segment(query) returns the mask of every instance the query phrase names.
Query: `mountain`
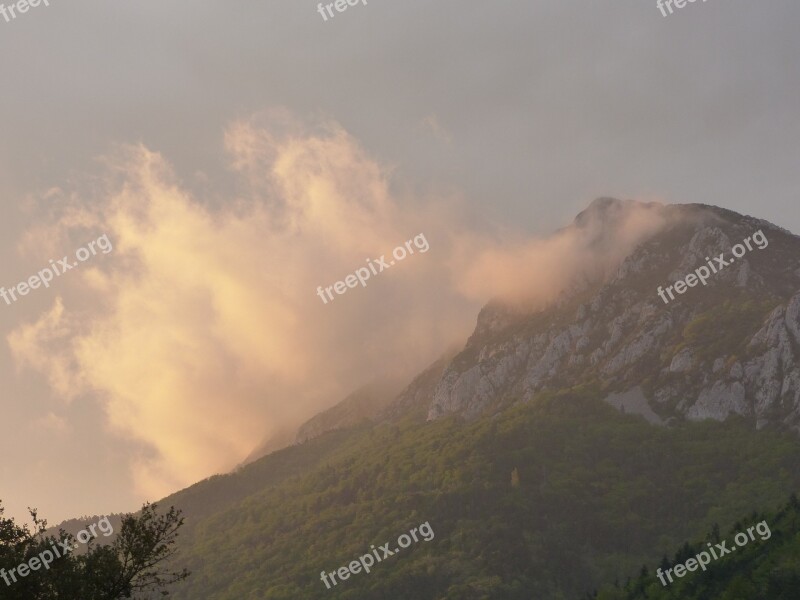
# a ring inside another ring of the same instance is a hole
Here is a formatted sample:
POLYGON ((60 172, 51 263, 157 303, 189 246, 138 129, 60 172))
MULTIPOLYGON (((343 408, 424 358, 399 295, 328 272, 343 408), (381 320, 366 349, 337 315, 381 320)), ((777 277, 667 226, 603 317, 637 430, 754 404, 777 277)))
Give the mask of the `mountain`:
MULTIPOLYGON (((643 563, 654 564, 685 542, 718 527, 726 530, 751 511, 773 514, 800 485, 800 376, 797 357, 800 346, 800 239, 764 221, 705 205, 655 205, 603 198, 594 202, 559 234, 578 241, 582 254, 598 258, 571 266, 556 300, 545 304, 495 299, 480 311, 474 332, 461 350, 443 356, 397 393, 383 386, 363 388, 303 425, 294 445, 272 453, 227 475, 214 476, 162 501, 184 509, 187 520, 175 566, 195 573, 175 594, 175 599, 269 599, 512 600, 581 598, 599 588, 610 594, 627 592, 607 585, 638 573, 643 563), (355 574, 332 586, 323 577, 387 542, 389 550, 402 533, 421 530, 425 524, 435 535, 394 553, 370 573, 355 574), (645 235, 631 236, 631 215, 645 213, 658 219, 645 235), (724 264, 701 285, 698 270, 718 258, 724 264), (680 292, 675 282, 694 272, 695 282, 680 292)), ((790 591, 793 574, 770 584, 790 591)), ((708 599, 744 597, 721 593, 708 599)))
MULTIPOLYGON (((669 225, 635 249, 617 268, 598 281, 585 280, 561 296, 555 305, 529 315, 496 302, 482 309, 474 332, 465 347, 446 368, 429 401, 428 419, 454 413, 470 418, 502 406, 503 399, 526 403, 538 392, 565 388, 575 384, 597 382, 607 399, 628 398, 623 404, 663 419, 722 420, 733 413, 744 416, 758 427, 776 425, 800 431, 800 262, 800 238, 767 222, 715 207, 699 205, 673 205, 662 208, 669 225), (707 277, 703 286, 694 274, 695 285, 665 302, 656 291, 706 266, 721 256, 728 265, 707 277), (746 238, 752 249, 739 258, 732 256, 732 248, 746 238), (763 248, 750 240, 755 233, 763 248)), ((602 198, 577 217, 571 227, 580 230, 600 221, 604 236, 592 241, 595 245, 611 244, 629 204, 602 198)))
POLYGON ((175 600, 258 600, 388 599, 393 600, 572 599, 638 572, 643 563, 656 564, 662 556, 717 524, 727 529, 745 514, 776 509, 800 484, 800 447, 793 433, 753 429, 742 416, 726 421, 682 422, 667 429, 619 412, 600 400, 596 389, 588 388, 539 395, 532 401, 485 418, 468 421, 452 415, 429 422, 410 421, 334 432, 265 457, 235 473, 196 485, 163 501, 184 508, 187 520, 174 567, 190 569, 194 574, 173 592, 175 600), (427 522, 435 535, 429 542, 421 541, 329 590, 319 576, 336 570, 388 543, 389 551, 398 548, 399 536, 427 522))
MULTIPOLYGON (((566 228, 590 250, 602 254, 617 246, 632 213, 643 209, 656 210, 666 225, 605 272, 577 272, 571 286, 551 305, 534 312, 495 299, 480 311, 474 332, 460 352, 448 352, 418 376, 398 396, 390 398, 394 385, 374 384, 356 392, 301 426, 295 441, 302 441, 325 431, 354 425, 360 420, 391 421, 425 413, 428 420, 455 413, 470 418, 530 399, 539 391, 562 389, 578 383, 599 383, 607 401, 618 408, 641 414, 653 422, 667 423, 672 419, 724 419, 731 414, 746 416, 759 428, 771 424, 800 430, 800 238, 765 221, 708 205, 663 205, 599 197, 566 228), (665 288, 703 267, 710 274, 671 300, 665 288), (743 257, 733 257, 732 248, 747 238, 743 257)), ((258 456, 287 445, 283 443, 262 450, 258 456)))

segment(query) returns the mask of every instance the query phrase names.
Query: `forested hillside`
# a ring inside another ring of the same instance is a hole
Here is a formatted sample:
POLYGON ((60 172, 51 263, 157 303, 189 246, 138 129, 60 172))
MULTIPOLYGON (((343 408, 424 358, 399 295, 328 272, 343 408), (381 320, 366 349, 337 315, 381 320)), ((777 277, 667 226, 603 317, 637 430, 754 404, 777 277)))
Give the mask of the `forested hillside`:
POLYGON ((708 550, 708 545, 727 540, 727 549, 731 548, 734 536, 759 522, 767 522, 769 536, 756 536, 753 540, 709 564, 704 572, 695 566, 694 570, 663 584, 656 579, 655 568, 644 567, 637 578, 623 586, 609 586, 599 593, 589 597, 598 600, 749 600, 754 599, 777 600, 796 600, 800 595, 800 503, 796 495, 792 495, 788 503, 779 510, 762 514, 752 513, 735 524, 726 536, 721 537, 718 529, 710 530, 702 541, 687 542, 676 552, 671 562, 665 556, 658 567, 663 572, 676 564, 684 564, 688 559, 708 550))
POLYGON ((621 414, 599 401, 596 389, 586 387, 559 394, 541 394, 532 402, 468 424, 454 417, 424 424, 407 422, 335 433, 268 456, 236 474, 220 477, 175 495, 167 501, 186 509, 187 527, 181 538, 180 564, 195 574, 174 593, 177 599, 409 599, 573 599, 638 572, 643 563, 654 564, 687 539, 694 539, 717 524, 726 530, 744 515, 778 506, 800 486, 800 449, 794 436, 769 430, 754 431, 750 420, 732 418, 725 422, 680 423, 670 428, 648 425, 642 418, 621 414), (431 541, 420 541, 328 590, 319 573, 334 571, 389 541, 395 548, 398 536, 427 521, 436 535, 431 541), (300 475, 288 475, 298 464, 306 464, 300 475))

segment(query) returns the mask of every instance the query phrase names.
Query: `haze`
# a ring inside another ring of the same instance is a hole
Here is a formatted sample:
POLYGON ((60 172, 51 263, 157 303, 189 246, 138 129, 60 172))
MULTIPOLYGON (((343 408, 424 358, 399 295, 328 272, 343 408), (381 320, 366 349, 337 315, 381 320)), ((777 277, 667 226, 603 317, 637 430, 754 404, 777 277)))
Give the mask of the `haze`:
MULTIPOLYGON (((267 437, 297 424, 381 374, 412 374, 470 333, 480 306, 495 294, 553 296, 564 282, 558 277, 565 255, 574 269, 586 263, 578 241, 549 236, 598 196, 720 205, 800 232, 797 103, 800 6, 789 0, 758 4, 737 0, 697 2, 665 20, 653 3, 628 0, 469 3, 373 0, 324 22, 312 2, 52 2, 8 23, 0 21, 0 253, 0 286, 11 287, 105 232, 115 247, 12 305, 0 304, 3 434, 0 497, 15 517, 34 505, 50 520, 127 510, 239 463, 267 437), (422 231, 431 249, 324 306, 314 293, 422 231)), ((639 215, 618 250, 659 225, 658 220, 639 215)))

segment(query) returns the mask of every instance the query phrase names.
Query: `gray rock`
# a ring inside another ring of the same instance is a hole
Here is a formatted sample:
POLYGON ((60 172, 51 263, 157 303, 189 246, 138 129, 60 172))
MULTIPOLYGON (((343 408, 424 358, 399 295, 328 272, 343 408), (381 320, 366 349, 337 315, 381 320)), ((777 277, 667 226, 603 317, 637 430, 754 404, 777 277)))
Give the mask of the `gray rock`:
POLYGON ((751 411, 745 399, 745 388, 739 381, 728 384, 718 381, 710 388, 702 391, 694 405, 688 410, 687 417, 692 420, 714 419, 720 421, 724 420, 732 413, 746 415, 751 411))
POLYGON ((690 348, 684 348, 673 357, 669 367, 669 371, 675 373, 680 373, 688 371, 692 369, 695 363, 694 359, 693 352, 690 348))

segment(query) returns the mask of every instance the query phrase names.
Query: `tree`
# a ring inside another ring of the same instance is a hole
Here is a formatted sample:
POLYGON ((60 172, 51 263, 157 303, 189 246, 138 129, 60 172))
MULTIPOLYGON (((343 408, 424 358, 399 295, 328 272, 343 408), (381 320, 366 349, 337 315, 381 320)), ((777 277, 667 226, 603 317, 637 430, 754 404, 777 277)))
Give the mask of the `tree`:
POLYGON ((189 571, 169 572, 164 564, 175 552, 174 545, 180 528, 184 522, 180 512, 173 507, 163 514, 158 514, 157 504, 145 504, 138 515, 128 514, 122 518, 121 527, 109 545, 95 545, 97 533, 95 528, 94 539, 76 538, 62 529, 57 536, 46 535, 47 523, 39 518, 36 511, 30 509, 33 525, 33 532, 26 526, 19 527, 14 521, 3 517, 3 509, 0 504, 0 597, 4 600, 114 600, 126 598, 142 598, 154 592, 164 596, 169 594, 167 587, 189 577, 189 571), (85 544, 84 551, 78 553, 81 544, 85 544))

